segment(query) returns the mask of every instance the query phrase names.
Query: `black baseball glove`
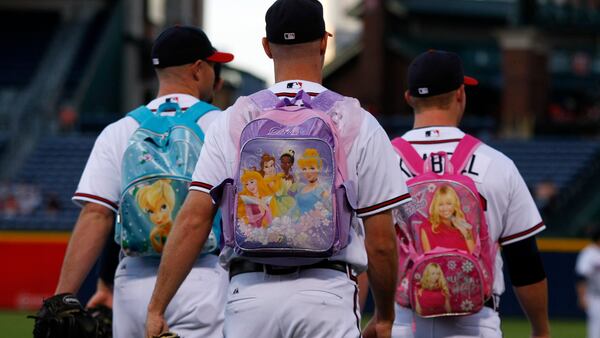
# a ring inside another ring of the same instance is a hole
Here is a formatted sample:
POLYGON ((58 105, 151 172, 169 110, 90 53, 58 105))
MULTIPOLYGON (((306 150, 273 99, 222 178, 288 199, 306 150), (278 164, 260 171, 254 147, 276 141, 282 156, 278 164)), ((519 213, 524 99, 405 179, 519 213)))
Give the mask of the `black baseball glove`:
POLYGON ((102 331, 101 326, 98 321, 94 318, 82 307, 80 303, 74 295, 65 293, 66 294, 59 294, 44 300, 41 308, 35 316, 29 316, 29 318, 34 318, 35 322, 33 334, 34 338, 102 338, 106 337, 102 331))
POLYGON ((89 314, 99 323, 100 329, 103 335, 100 337, 107 338, 112 338, 112 309, 106 306, 102 305, 97 305, 97 306, 86 309, 89 314))

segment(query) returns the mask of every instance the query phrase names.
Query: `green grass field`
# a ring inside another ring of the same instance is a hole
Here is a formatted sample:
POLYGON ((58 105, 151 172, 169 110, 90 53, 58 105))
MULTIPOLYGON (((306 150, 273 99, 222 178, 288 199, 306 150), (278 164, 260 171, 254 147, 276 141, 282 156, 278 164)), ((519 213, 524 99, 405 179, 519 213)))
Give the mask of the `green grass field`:
MULTIPOLYGON (((2 333, 2 337, 19 338, 32 338, 33 320, 25 317, 31 313, 24 312, 6 311, 0 311, 0 326, 2 333)), ((552 338, 585 338, 585 322, 581 320, 571 320, 551 319, 552 338)), ((529 337, 529 327, 527 322, 521 318, 503 318, 502 329, 506 338, 525 338, 529 337)))

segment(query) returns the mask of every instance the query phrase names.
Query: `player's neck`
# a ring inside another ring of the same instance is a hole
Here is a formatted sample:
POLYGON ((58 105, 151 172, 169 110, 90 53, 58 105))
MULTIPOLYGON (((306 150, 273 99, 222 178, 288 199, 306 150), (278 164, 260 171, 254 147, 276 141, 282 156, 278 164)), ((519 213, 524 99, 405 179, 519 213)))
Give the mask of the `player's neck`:
POLYGON ((456 113, 451 111, 439 109, 431 109, 414 114, 415 118, 413 128, 422 128, 432 126, 442 126, 457 127, 460 121, 456 113))
POLYGON ((157 97, 161 97, 166 95, 179 94, 186 94, 198 98, 198 90, 189 85, 181 84, 161 83, 158 90, 157 97))
POLYGON ((298 64, 292 65, 287 63, 281 62, 276 62, 274 65, 275 83, 290 80, 302 80, 309 81, 321 84, 322 82, 322 70, 321 65, 317 63, 303 64, 298 64))

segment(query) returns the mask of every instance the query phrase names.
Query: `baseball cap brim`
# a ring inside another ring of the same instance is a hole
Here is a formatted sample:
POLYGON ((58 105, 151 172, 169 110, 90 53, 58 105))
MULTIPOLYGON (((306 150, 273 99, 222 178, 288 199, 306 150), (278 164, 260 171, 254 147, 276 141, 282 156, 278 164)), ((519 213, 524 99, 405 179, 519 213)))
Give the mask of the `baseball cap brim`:
POLYGON ((474 86, 478 85, 478 80, 472 77, 466 76, 464 76, 464 83, 465 85, 474 86))
POLYGON ((233 54, 216 51, 214 51, 216 52, 205 59, 209 61, 220 63, 226 63, 230 62, 234 59, 234 55, 233 54))

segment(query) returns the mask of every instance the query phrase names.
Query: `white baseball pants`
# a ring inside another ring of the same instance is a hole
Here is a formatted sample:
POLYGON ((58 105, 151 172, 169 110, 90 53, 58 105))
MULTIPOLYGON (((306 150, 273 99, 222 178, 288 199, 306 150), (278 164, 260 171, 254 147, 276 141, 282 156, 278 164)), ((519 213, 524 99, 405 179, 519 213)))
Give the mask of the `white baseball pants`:
POLYGON ((360 313, 358 308, 357 285, 346 273, 330 269, 308 269, 293 273, 282 275, 270 275, 263 272, 250 272, 237 275, 232 278, 228 290, 228 299, 225 311, 225 337, 232 338, 264 337, 275 338, 360 338, 360 313))
MULTIPOLYGON (((197 260, 193 268, 179 289, 166 310, 165 317, 170 330, 178 334, 183 338, 198 338, 202 337, 217 338, 223 338, 224 307, 228 280, 227 273, 218 263, 218 258, 214 255, 208 255, 197 260)), ((115 275, 113 310, 113 338, 144 338, 147 309, 156 280, 159 263, 159 259, 139 257, 126 257, 121 260, 115 275)))
POLYGON ((409 309, 400 306, 395 304, 396 316, 392 332, 392 338, 502 338, 502 334, 500 326, 500 318, 497 312, 487 306, 477 313, 469 316, 428 318, 422 318, 416 315, 409 309))
POLYGON ((586 295, 588 308, 587 309, 587 338, 600 338, 600 296, 596 296, 588 294, 586 295))

